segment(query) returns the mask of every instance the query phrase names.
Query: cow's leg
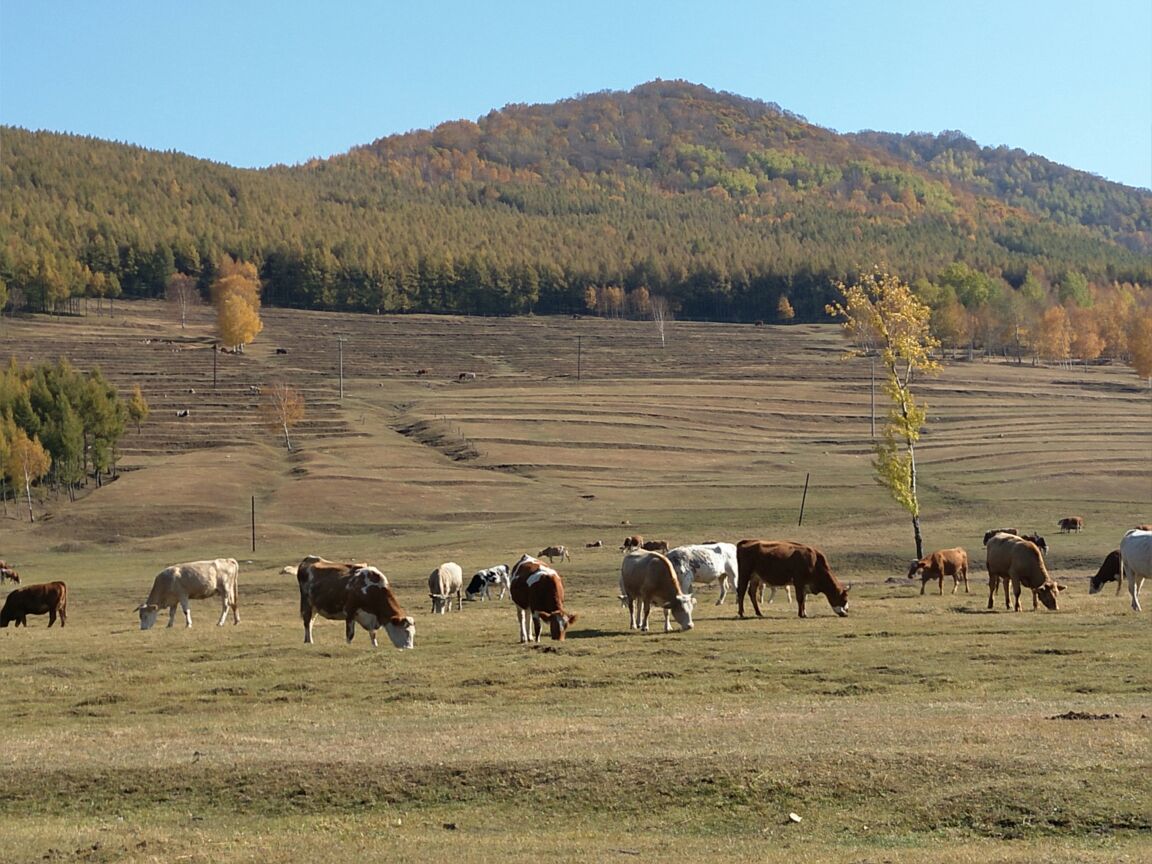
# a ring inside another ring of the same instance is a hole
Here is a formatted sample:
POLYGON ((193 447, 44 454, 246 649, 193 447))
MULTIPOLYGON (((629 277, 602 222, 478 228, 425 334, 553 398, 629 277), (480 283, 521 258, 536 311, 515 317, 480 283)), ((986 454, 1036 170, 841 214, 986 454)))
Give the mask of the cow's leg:
POLYGON ((649 618, 651 610, 651 602, 641 597, 638 601, 640 608, 640 628, 641 632, 648 632, 649 628, 649 618))
POLYGON ((806 618, 806 590, 802 587, 797 587, 796 593, 796 597, 798 609, 798 617, 806 618))
POLYGON ((58 610, 58 614, 61 625, 61 628, 65 626, 67 617, 66 612, 66 606, 62 604, 58 610))
POLYGON ((188 598, 181 598, 180 603, 185 619, 187 628, 192 626, 192 619, 190 611, 190 604, 188 598))
MULTIPOLYGON (((1018 579, 1012 579, 1012 589, 1014 600, 1014 611, 1020 611, 1019 598, 1021 591, 1021 584, 1018 579)), ((1007 586, 1004 587, 1007 594, 1007 586)))
POLYGON ((528 619, 529 613, 527 609, 517 606, 516 610, 519 630, 519 642, 523 644, 528 642, 528 619))
POLYGON ((307 644, 313 644, 313 623, 315 616, 314 611, 309 607, 306 612, 302 610, 302 617, 304 629, 304 642, 307 644))
POLYGON ((533 641, 539 645, 542 627, 542 620, 537 612, 532 611, 533 641))
POLYGON ((369 637, 373 648, 378 648, 378 640, 377 636, 378 630, 374 628, 369 630, 369 637))
POLYGON ((48 609, 49 618, 49 622, 48 627, 52 627, 56 620, 57 614, 55 606, 48 609))
POLYGON ((355 619, 354 614, 348 614, 346 618, 346 641, 349 645, 353 640, 355 633, 355 619))
POLYGON ((941 597, 943 595, 944 573, 942 569, 939 574, 938 581, 939 590, 938 593, 941 597))
POLYGON ((729 581, 727 575, 723 575, 718 581, 719 591, 719 595, 714 605, 722 605, 729 589, 728 590, 729 581))
POLYGON ((763 616, 758 595, 762 596, 764 584, 762 581, 758 581, 750 588, 750 597, 755 615, 762 618, 763 616))
POLYGON ((927 579, 922 578, 922 583, 920 595, 922 596, 925 594, 926 590, 927 579))
POLYGON ((671 621, 671 614, 669 609, 664 609, 664 632, 666 633, 671 632, 672 629, 670 621, 671 621))
POLYGON ((175 616, 177 607, 177 604, 174 604, 169 607, 169 621, 167 625, 168 628, 172 628, 174 625, 175 616))
POLYGON ((1135 570, 1128 570, 1126 563, 1124 575, 1127 577, 1128 586, 1131 599, 1131 608, 1137 612, 1141 611, 1138 595, 1144 581, 1143 577, 1138 576, 1135 570))
POLYGON ((988 581, 989 592, 987 606, 988 611, 994 609, 994 599, 999 583, 999 577, 989 574, 989 583, 988 581))
POLYGON ((222 604, 221 614, 217 626, 222 626, 226 621, 229 609, 229 595, 227 591, 221 592, 221 606, 222 604))
POLYGON ((749 585, 750 579, 746 577, 738 579, 736 592, 737 596, 737 609, 739 618, 744 618, 744 601, 749 585))

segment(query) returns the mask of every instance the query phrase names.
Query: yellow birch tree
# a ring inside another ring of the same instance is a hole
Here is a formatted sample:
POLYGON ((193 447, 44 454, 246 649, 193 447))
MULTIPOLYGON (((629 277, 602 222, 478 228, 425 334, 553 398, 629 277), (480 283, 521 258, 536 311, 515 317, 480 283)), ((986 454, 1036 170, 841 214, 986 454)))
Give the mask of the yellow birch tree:
POLYGON ((263 328, 259 313, 260 305, 260 283, 255 265, 249 262, 238 262, 226 256, 216 280, 211 285, 211 297, 217 313, 217 329, 222 345, 242 351, 244 345, 249 344, 263 328))

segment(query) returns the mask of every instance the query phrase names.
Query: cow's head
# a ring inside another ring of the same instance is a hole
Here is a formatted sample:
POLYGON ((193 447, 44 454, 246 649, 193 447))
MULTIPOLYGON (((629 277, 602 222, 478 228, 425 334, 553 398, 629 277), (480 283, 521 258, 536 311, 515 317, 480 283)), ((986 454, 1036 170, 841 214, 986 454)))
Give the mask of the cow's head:
POLYGON ((693 628, 692 614, 695 603, 695 597, 690 594, 678 594, 673 601, 664 604, 663 608, 670 611, 682 630, 689 630, 693 628))
POLYGON ((830 595, 831 606, 836 615, 842 617, 846 617, 848 613, 848 594, 852 585, 849 583, 839 590, 833 590, 830 595))
POLYGON ((384 623, 384 629, 394 646, 399 649, 412 649, 414 645, 415 625, 414 619, 409 616, 395 616, 384 623))
POLYGON ((149 630, 156 622, 159 610, 159 606, 155 604, 142 604, 135 610, 139 613, 140 627, 141 630, 149 630))
POLYGON ((1058 606, 1057 597, 1058 593, 1065 590, 1066 586, 1053 582, 1049 581, 1040 586, 1036 591, 1037 596, 1042 604, 1049 610, 1057 610, 1058 606))
POLYGON ((564 640, 568 627, 577 620, 578 615, 575 613, 567 613, 562 611, 550 612, 542 611, 538 613, 540 619, 548 623, 550 630, 550 635, 553 640, 564 640))
POLYGON ((911 579, 926 566, 923 561, 918 559, 910 562, 908 571, 907 578, 911 579))
POLYGON ((432 614, 443 614, 451 609, 452 595, 446 594, 438 594, 430 593, 429 596, 432 600, 432 614))

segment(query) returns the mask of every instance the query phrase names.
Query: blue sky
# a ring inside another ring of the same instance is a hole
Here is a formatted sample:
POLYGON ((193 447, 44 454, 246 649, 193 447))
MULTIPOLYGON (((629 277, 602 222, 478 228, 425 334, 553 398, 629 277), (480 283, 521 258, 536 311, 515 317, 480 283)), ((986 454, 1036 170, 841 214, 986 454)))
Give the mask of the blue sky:
POLYGON ((681 79, 778 104, 818 124, 841 132, 872 129, 896 132, 960 130, 984 145, 1016 147, 1119 182, 1152 188, 1152 2, 1142 0, 972 0, 946 3, 935 0, 699 0, 550 2, 287 0, 0 0, 0 124, 85 134, 252 168, 330 156, 387 135, 461 118, 474 119, 510 103, 550 102, 600 90, 626 90, 654 78, 681 79))

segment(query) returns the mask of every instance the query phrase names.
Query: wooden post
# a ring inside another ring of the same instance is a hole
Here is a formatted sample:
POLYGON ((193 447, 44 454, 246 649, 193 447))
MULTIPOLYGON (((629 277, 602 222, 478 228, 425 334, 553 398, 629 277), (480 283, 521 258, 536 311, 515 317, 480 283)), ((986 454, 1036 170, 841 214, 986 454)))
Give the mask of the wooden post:
POLYGON ((577 377, 578 383, 581 379, 582 348, 582 337, 578 335, 577 338, 577 377))
POLYGON ((343 368, 343 344, 346 339, 342 336, 337 336, 338 346, 338 364, 339 386, 339 397, 342 401, 344 397, 343 368))
POLYGON ((252 551, 256 552, 256 538, 255 515, 255 499, 252 495, 251 502, 251 535, 252 551))
POLYGON ((802 523, 808 488, 809 484, 810 472, 807 472, 806 476, 798 522, 798 527, 802 525, 802 523))
POLYGON ((217 355, 219 352, 219 342, 212 342, 213 370, 213 390, 215 393, 217 386, 217 355))
POLYGON ((870 409, 871 437, 874 441, 876 435, 875 422, 875 356, 870 356, 871 374, 871 386, 870 409))

